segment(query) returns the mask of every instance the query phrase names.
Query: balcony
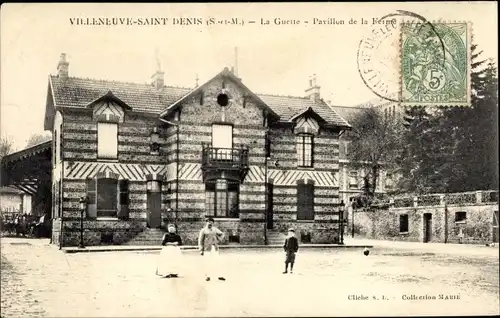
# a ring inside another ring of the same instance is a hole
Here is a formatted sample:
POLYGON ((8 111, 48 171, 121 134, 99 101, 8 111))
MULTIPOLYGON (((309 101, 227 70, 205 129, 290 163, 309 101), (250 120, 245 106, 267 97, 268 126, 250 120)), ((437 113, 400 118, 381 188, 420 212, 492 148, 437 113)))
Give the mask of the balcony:
POLYGON ((202 166, 203 178, 205 181, 215 179, 230 179, 241 182, 244 180, 248 171, 248 148, 243 147, 241 148, 219 148, 203 145, 202 154, 202 166))

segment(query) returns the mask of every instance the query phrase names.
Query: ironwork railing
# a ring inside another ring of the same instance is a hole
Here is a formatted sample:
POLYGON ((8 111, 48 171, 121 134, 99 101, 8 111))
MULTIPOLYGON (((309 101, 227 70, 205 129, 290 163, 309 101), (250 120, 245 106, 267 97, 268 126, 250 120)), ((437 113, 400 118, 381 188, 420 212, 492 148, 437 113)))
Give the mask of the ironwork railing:
POLYGON ((206 168, 210 167, 223 168, 248 168, 248 149, 243 147, 239 148, 219 148, 208 146, 203 146, 202 159, 202 166, 206 168))

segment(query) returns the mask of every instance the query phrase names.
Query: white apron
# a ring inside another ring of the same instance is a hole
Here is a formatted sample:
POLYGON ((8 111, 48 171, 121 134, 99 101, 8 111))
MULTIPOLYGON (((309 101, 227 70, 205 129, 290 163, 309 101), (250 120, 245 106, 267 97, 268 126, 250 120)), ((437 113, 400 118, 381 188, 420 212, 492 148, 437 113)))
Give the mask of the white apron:
POLYGON ((160 252, 159 261, 157 268, 157 274, 162 276, 172 274, 179 274, 183 268, 181 267, 182 261, 182 256, 183 258, 182 252, 179 246, 164 246, 160 252))

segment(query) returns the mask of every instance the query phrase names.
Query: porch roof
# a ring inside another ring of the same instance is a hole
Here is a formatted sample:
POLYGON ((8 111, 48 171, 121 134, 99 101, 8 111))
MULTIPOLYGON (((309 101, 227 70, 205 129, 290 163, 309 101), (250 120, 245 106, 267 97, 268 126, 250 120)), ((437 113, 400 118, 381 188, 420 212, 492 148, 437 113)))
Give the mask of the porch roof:
POLYGON ((3 157, 0 164, 1 172, 0 185, 13 187, 31 195, 35 195, 42 183, 51 183, 52 153, 52 141, 47 141, 10 154, 3 157))

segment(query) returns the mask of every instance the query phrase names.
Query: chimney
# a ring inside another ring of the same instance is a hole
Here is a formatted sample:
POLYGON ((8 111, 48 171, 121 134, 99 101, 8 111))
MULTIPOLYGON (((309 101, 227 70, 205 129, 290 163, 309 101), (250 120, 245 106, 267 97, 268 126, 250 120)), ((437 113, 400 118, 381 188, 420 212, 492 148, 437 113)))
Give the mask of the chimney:
POLYGON ((163 88, 164 86, 164 72, 160 70, 157 70, 152 76, 152 85, 158 90, 163 88))
POLYGON ((66 61, 66 54, 64 53, 62 53, 60 57, 60 59, 57 68, 58 73, 58 77, 62 79, 66 79, 68 78, 68 74, 69 62, 66 61))
POLYGON ((161 63, 160 61, 158 48, 156 48, 155 51, 155 56, 156 60, 157 68, 156 72, 152 75, 152 84, 155 88, 159 90, 163 88, 164 86, 164 74, 165 74, 161 69, 161 63))
POLYGON ((309 88, 305 91, 310 100, 314 102, 318 102, 320 99, 320 86, 317 85, 316 80, 316 74, 313 74, 309 81, 309 88))

